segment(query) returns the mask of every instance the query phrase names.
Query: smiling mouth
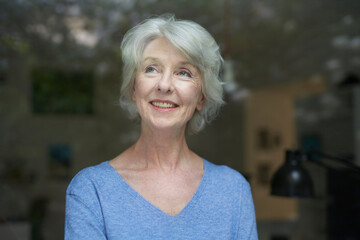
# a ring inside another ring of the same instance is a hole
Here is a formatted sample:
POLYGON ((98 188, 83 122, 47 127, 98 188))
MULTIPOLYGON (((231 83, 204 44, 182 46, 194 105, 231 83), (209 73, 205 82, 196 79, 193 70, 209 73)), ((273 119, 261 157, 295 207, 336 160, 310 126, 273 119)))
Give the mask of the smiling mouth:
POLYGON ((177 104, 173 104, 166 102, 158 102, 152 101, 154 102, 149 102, 154 106, 160 108, 175 108, 179 106, 177 104))

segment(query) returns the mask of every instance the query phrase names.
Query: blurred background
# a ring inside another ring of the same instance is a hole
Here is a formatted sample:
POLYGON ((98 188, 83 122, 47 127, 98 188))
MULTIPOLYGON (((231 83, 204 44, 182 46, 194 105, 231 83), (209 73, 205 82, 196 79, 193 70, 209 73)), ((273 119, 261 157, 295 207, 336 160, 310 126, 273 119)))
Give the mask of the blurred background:
POLYGON ((228 165, 245 175, 251 183, 257 218, 259 236, 260 240, 341 239, 360 239, 359 225, 360 213, 360 184, 346 174, 341 177, 311 163, 305 164, 314 182, 315 198, 299 199, 270 196, 270 184, 273 174, 284 161, 284 150, 291 148, 302 149, 310 145, 323 152, 347 159, 360 166, 360 1, 356 0, 174 0, 0 0, 0 239, 46 239, 52 240, 63 239, 65 192, 70 180, 80 169, 111 159, 135 142, 139 134, 139 125, 129 121, 118 105, 122 66, 120 44, 126 31, 147 17, 173 12, 177 18, 193 20, 206 28, 220 45, 226 62, 224 76, 227 103, 218 118, 202 132, 188 138, 189 145, 195 152, 214 163, 228 165))

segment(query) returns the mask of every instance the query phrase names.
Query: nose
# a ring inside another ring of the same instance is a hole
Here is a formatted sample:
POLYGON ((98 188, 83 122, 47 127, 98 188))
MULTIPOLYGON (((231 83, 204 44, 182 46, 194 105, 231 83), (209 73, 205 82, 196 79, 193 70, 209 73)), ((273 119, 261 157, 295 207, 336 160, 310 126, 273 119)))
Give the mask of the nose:
POLYGON ((158 91, 164 93, 172 93, 174 89, 173 82, 173 80, 172 75, 170 71, 165 71, 167 72, 164 72, 159 80, 157 88, 158 91))

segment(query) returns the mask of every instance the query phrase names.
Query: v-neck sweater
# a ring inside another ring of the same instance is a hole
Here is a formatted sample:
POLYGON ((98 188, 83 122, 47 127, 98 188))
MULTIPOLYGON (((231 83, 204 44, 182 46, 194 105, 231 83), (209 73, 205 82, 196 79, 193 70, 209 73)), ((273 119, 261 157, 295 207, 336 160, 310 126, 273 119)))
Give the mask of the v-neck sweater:
POLYGON ((232 239, 249 239, 254 240, 258 239, 256 225, 255 212, 249 184, 240 173, 226 166, 218 166, 204 159, 204 173, 201 181, 194 195, 181 212, 174 216, 168 215, 145 199, 128 184, 107 161, 94 166, 83 169, 74 177, 68 187, 66 194, 65 240, 103 239, 112 240, 142 240, 149 239, 153 240, 162 239, 180 240, 191 239, 202 240, 217 239, 221 240, 232 239))

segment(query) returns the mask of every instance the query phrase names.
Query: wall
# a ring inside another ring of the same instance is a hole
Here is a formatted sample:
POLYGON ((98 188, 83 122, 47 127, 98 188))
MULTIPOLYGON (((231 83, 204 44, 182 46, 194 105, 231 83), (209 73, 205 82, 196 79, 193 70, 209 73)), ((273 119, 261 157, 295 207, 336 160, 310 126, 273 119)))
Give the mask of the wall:
POLYGON ((251 93, 246 103, 245 138, 245 167, 250 174, 251 183, 258 222, 260 239, 272 239, 272 237, 285 237, 289 239, 325 239, 324 230, 326 216, 324 210, 325 205, 321 201, 316 205, 294 199, 278 197, 270 195, 270 180, 276 170, 283 164, 285 149, 298 148, 298 143, 296 125, 296 116, 295 101, 300 96, 307 96, 325 91, 326 87, 324 79, 320 76, 314 76, 306 79, 290 82, 286 84, 281 84, 266 88, 257 89, 251 93), (313 206, 322 206, 316 212, 317 216, 314 221, 314 214, 308 214, 316 208, 313 206))

